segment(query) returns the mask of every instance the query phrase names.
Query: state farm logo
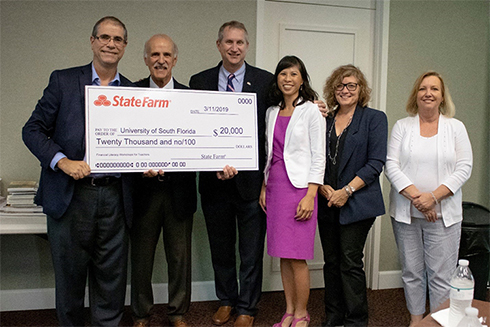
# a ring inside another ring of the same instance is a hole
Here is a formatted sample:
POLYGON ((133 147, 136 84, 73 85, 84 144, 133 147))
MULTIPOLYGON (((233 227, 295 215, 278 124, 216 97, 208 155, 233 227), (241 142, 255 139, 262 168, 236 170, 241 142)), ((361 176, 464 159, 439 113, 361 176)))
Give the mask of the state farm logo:
POLYGON ((93 101, 95 106, 99 106, 126 107, 151 108, 168 108, 172 100, 164 99, 153 99, 147 96, 140 98, 134 96, 130 97, 126 97, 121 95, 117 95, 113 96, 112 100, 108 100, 106 95, 99 95, 97 100, 93 101))
POLYGON ((97 106, 110 106, 111 104, 111 103, 108 99, 107 101, 107 96, 103 95, 99 95, 97 100, 94 101, 94 105, 97 106))

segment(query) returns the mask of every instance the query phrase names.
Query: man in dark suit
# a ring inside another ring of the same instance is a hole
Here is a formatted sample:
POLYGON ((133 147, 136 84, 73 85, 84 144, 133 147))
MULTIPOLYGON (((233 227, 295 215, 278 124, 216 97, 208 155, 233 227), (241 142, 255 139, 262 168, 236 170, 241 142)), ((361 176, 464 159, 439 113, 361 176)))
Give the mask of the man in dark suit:
POLYGON ((244 25, 236 20, 221 25, 216 43, 223 60, 217 66, 192 76, 189 84, 192 89, 223 91, 252 92, 257 94, 257 99, 259 171, 242 171, 231 179, 223 180, 233 176, 236 171, 225 170, 216 174, 211 172, 201 172, 199 176, 199 188, 203 212, 205 217, 210 245, 215 279, 216 294, 220 300, 220 307, 213 317, 213 323, 220 326, 229 320, 233 309, 237 310, 238 316, 234 326, 252 326, 261 292, 262 280, 262 265, 265 230, 265 216, 258 203, 262 183, 265 158, 265 113, 267 108, 266 99, 267 90, 273 75, 268 72, 249 65, 244 60, 249 47, 248 34, 244 25), (238 247, 240 256, 239 287, 237 281, 235 248, 237 235, 236 230, 238 225, 238 247))
MULTIPOLYGON (((187 326, 182 316, 189 310, 191 295, 191 236, 194 212, 196 211, 197 203, 195 172, 167 172, 150 170, 137 178, 135 185, 135 202, 134 213, 135 217, 131 233, 131 308, 135 322, 133 326, 149 326, 150 311, 154 303, 151 280, 153 270, 155 251, 162 231, 168 270, 168 295, 169 301, 167 314, 171 325, 181 327, 187 326)), ((145 44, 144 60, 150 71, 150 76, 136 83, 140 87, 145 87, 169 89, 187 89, 187 87, 177 82, 172 76, 172 69, 177 62, 178 48, 169 36, 162 34, 153 35, 145 44)))
POLYGON ((133 86, 130 81, 118 73, 117 67, 127 44, 127 32, 123 23, 115 17, 108 16, 101 19, 95 24, 90 39, 93 56, 92 63, 84 66, 54 71, 41 99, 23 129, 23 140, 32 153, 40 160, 42 168, 39 188, 36 200, 42 207, 47 216, 48 234, 56 279, 56 307, 60 326, 85 326, 84 309, 85 288, 88 274, 91 317, 90 326, 117 326, 123 314, 125 296, 128 246, 128 228, 131 223, 132 212, 131 179, 127 174, 105 175, 91 174, 90 168, 84 160, 85 152, 85 85, 133 86))

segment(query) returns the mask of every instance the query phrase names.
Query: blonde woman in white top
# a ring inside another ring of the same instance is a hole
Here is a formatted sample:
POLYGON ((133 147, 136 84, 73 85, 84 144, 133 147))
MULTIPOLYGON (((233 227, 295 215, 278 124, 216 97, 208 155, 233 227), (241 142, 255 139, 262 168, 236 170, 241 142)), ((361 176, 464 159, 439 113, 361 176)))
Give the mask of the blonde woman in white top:
POLYGON ((451 274, 456 266, 461 232, 462 210, 462 198, 461 187, 469 179, 472 168, 472 153, 470 141, 463 123, 453 117, 455 112, 454 105, 442 78, 438 73, 430 71, 422 75, 416 80, 407 104, 408 117, 397 121, 391 133, 386 164, 386 175, 392 185, 390 195, 390 213, 402 268, 402 276, 408 309, 411 315, 410 327, 422 319, 425 312, 426 292, 427 286, 429 290, 430 310, 434 311, 449 295, 451 274))

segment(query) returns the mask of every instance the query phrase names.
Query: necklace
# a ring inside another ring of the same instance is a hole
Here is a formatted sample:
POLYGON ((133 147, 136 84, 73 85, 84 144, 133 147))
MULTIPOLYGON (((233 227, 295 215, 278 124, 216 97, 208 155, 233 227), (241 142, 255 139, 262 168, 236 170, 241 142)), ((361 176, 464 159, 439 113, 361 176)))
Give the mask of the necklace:
MULTIPOLYGON (((334 166, 337 162, 336 158, 337 160, 338 151, 340 140, 342 136, 349 126, 352 120, 353 115, 352 117, 351 115, 347 124, 340 134, 337 138, 334 156, 332 158, 330 151, 330 145, 329 143, 328 150, 328 157, 334 166)), ((332 124, 328 133, 328 138, 330 143, 330 139, 333 128, 334 127, 336 122, 336 118, 335 117, 333 124, 332 124)))

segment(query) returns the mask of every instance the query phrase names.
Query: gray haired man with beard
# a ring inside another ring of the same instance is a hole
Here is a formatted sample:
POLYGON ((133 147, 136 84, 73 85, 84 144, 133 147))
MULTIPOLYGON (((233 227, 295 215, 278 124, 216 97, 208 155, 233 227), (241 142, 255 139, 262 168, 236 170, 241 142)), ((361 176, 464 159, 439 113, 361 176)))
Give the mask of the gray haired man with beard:
MULTIPOLYGON (((167 312, 170 325, 181 327, 187 326, 183 317, 189 308, 191 296, 191 236, 193 220, 193 215, 196 210, 197 202, 195 172, 166 172, 149 170, 135 181, 134 218, 131 234, 131 308, 134 320, 134 326, 148 326, 150 321, 150 311, 154 303, 151 279, 153 270, 155 250, 162 231, 168 269, 168 308, 167 312)), ((177 82, 172 76, 172 69, 177 63, 178 48, 171 38, 164 34, 156 34, 145 43, 144 52, 144 60, 150 71, 150 76, 134 84, 140 87, 171 89, 186 89, 187 87, 177 82)))

